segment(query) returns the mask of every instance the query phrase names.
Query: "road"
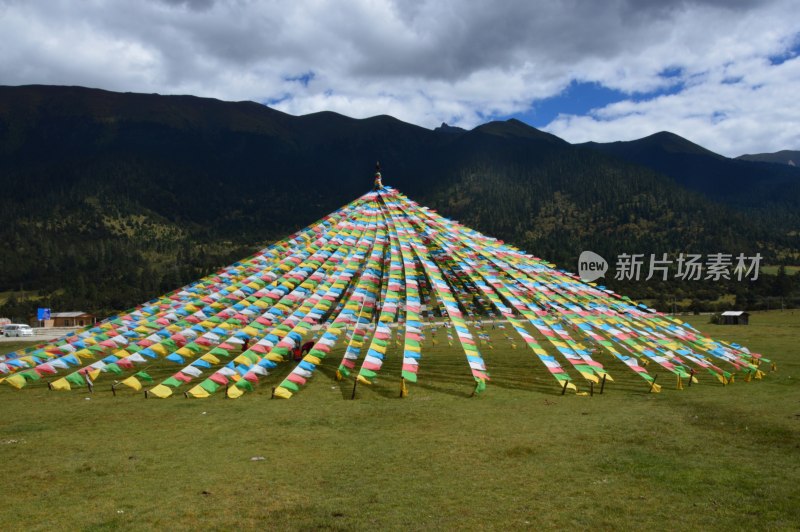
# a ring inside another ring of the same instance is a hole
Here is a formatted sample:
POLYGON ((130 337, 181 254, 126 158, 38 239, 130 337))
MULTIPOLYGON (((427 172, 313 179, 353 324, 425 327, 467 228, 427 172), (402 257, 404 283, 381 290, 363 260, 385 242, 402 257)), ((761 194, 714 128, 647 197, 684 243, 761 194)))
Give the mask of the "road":
POLYGON ((34 337, 6 337, 0 334, 0 343, 13 342, 23 342, 40 343, 52 341, 76 330, 75 328, 34 328, 34 337))

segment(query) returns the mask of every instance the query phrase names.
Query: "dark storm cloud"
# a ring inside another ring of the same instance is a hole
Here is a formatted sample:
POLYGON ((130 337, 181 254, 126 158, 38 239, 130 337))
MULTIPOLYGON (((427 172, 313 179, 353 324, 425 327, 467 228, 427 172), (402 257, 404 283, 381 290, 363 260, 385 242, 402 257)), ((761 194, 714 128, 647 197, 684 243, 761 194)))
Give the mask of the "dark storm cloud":
POLYGON ((606 59, 630 48, 670 36, 670 22, 681 12, 705 6, 746 11, 762 6, 764 2, 713 0, 703 2, 620 0, 605 2, 578 0, 535 2, 521 0, 465 2, 398 0, 384 4, 321 2, 264 2, 197 0, 152 0, 148 2, 31 3, 11 2, 51 27, 80 25, 87 30, 136 42, 158 54, 165 62, 164 74, 172 81, 207 75, 206 67, 217 62, 246 68, 264 60, 290 57, 324 64, 328 53, 334 58, 347 57, 339 66, 354 76, 396 77, 415 76, 428 79, 457 80, 484 68, 513 69, 526 62, 537 66, 566 65, 585 58, 606 59))
POLYGON ((428 78, 457 79, 481 68, 512 68, 525 61, 541 65, 566 64, 583 59, 612 57, 624 50, 668 37, 671 31, 670 23, 679 13, 705 6, 744 11, 764 6, 764 2, 712 0, 704 2, 670 1, 622 1, 600 2, 588 0, 573 0, 556 2, 505 1, 500 9, 495 1, 460 3, 436 2, 394 2, 394 8, 402 26, 392 33, 381 20, 376 20, 356 31, 352 27, 347 29, 360 53, 353 67, 353 73, 382 76, 418 75, 428 78))

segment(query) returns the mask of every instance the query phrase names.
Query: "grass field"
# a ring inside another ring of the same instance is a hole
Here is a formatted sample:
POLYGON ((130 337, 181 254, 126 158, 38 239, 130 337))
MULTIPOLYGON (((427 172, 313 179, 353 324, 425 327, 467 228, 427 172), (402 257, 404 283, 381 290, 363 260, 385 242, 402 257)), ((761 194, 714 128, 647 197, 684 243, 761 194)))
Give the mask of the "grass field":
POLYGON ((38 299, 38 292, 34 291, 5 291, 0 293, 0 305, 5 304, 12 296, 12 295, 18 299, 38 299))
POLYGON ((410 397, 399 400, 399 368, 392 354, 373 388, 359 386, 351 402, 352 384, 335 381, 336 357, 329 357, 310 385, 290 401, 270 400, 269 389, 291 369, 288 365, 266 379, 257 392, 237 400, 146 399, 130 390, 113 397, 102 379, 91 396, 84 390, 51 393, 42 384, 19 391, 0 385, 0 455, 3 461, 3 500, 0 521, 4 530, 70 529, 81 530, 140 529, 520 529, 799 529, 800 518, 800 312, 753 313, 750 327, 710 326, 707 315, 688 318, 692 323, 717 338, 738 341, 776 361, 779 370, 758 381, 724 386, 701 374, 701 384, 679 391, 665 373, 658 374, 664 392, 653 395, 620 364, 601 358, 615 379, 600 396, 560 395, 553 381, 529 351, 496 340, 494 350, 483 349, 493 379, 482 397, 469 398, 473 385, 465 360, 444 342, 424 350, 419 384, 410 386, 410 397))
MULTIPOLYGON (((779 272, 779 266, 773 265, 762 266, 761 270, 764 274, 775 275, 779 272)), ((800 266, 794 265, 785 266, 786 275, 794 275, 800 272, 800 266)))

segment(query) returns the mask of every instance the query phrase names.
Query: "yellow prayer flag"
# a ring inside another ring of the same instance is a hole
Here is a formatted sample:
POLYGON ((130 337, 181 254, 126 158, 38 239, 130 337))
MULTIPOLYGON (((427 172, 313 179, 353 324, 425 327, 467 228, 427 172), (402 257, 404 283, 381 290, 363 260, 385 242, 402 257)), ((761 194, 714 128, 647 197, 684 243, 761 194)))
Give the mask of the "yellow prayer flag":
POLYGON ((154 352, 163 357, 167 355, 167 350, 165 346, 161 344, 155 344, 149 347, 154 352))
POLYGON ((207 353, 200 357, 200 359, 207 362, 211 364, 217 364, 220 362, 218 358, 214 355, 209 353, 207 353))
POLYGON ((52 390, 65 391, 71 390, 70 383, 66 379, 62 377, 50 383, 50 387, 52 390))
POLYGON ((244 391, 240 388, 236 386, 232 386, 228 388, 227 393, 227 397, 232 399, 236 399, 244 394, 244 391))
POLYGON ((188 391, 188 395, 197 398, 207 398, 210 394, 203 388, 198 384, 188 391))
POLYGON ((276 398, 288 399, 292 397, 292 392, 285 388, 280 386, 276 388, 275 387, 273 394, 276 398))
POLYGON ((140 382, 135 376, 131 376, 119 382, 121 384, 127 386, 137 391, 140 391, 142 387, 140 382))
POLYGON ((26 380, 22 375, 16 374, 6 378, 6 382, 10 385, 17 389, 20 389, 26 385, 26 380))
POLYGON ((591 373, 587 372, 580 372, 583 377, 587 380, 592 382, 596 384, 599 383, 599 378, 595 375, 591 373))
POLYGON ((316 365, 320 365, 321 361, 318 357, 308 354, 302 359, 307 362, 316 365))
POLYGON ((153 388, 148 391, 148 395, 153 395, 160 398, 166 398, 172 395, 173 392, 171 388, 166 386, 162 384, 160 384, 153 388))

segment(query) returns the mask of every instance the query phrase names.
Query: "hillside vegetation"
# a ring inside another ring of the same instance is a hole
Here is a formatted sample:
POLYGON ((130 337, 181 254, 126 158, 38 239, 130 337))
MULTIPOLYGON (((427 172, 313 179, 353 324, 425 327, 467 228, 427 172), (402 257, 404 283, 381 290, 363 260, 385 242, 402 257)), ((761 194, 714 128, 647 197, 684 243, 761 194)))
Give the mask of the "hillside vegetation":
MULTIPOLYGON (((621 253, 761 253, 769 263, 799 264, 800 170, 792 167, 726 159, 669 134, 646 140, 647 151, 635 144, 610 150, 598 145, 575 146, 517 121, 495 122, 467 131, 456 128, 425 129, 384 116, 358 120, 327 112, 294 117, 253 102, 227 102, 193 97, 118 93, 75 87, 0 87, 0 235, 6 251, 0 264, 0 292, 35 291, 41 299, 21 301, 12 294, 0 314, 22 315, 37 306, 107 312, 133 306, 250 254, 321 217, 369 190, 375 160, 383 162, 385 182, 444 214, 574 271, 579 252, 590 248, 611 260, 621 253), (725 168, 735 168, 735 192, 718 193, 725 168), (711 184, 697 181, 710 167, 715 173, 711 184), (643 157, 641 153, 669 153, 667 166, 662 157, 643 157)), ((662 288, 655 284, 627 284, 608 282, 638 297, 657 298, 662 288)), ((686 287, 680 298, 693 297, 698 290, 712 290, 714 298, 744 287, 697 284, 686 287)), ((775 295, 774 280, 746 287, 759 296, 775 295)))

